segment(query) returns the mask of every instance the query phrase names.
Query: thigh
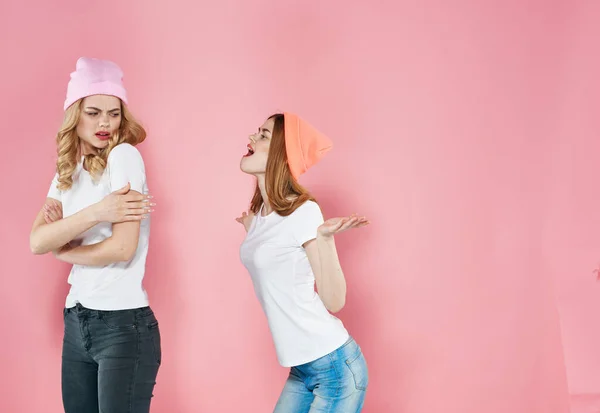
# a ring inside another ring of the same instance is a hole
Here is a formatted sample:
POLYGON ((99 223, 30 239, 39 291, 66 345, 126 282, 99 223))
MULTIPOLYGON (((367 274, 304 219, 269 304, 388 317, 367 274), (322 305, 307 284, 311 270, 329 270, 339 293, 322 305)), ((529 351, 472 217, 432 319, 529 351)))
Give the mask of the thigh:
POLYGON ((65 310, 65 329, 63 341, 61 375, 61 381, 63 405, 66 413, 78 413, 83 412, 98 413, 98 365, 87 352, 85 345, 86 328, 74 313, 65 310))
POLYGON ((100 413, 148 413, 155 383, 161 360, 160 335, 156 320, 152 314, 151 320, 147 317, 135 321, 133 328, 125 317, 121 323, 117 317, 104 321, 104 336, 99 350, 95 355, 99 365, 98 384, 100 413))
POLYGON ((293 367, 282 391, 274 410, 274 413, 308 413, 309 409, 314 397, 311 391, 306 386, 299 372, 293 367))

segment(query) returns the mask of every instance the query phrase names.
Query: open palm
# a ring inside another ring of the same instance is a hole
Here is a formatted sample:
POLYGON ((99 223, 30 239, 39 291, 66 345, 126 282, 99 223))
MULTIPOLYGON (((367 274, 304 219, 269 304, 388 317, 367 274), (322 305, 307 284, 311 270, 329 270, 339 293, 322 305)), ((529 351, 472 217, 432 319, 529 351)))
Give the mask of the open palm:
POLYGON ((246 231, 247 232, 248 232, 255 214, 251 212, 243 212, 241 216, 237 218, 236 217, 236 221, 243 225, 246 231))
POLYGON ((318 229, 318 233, 322 236, 329 237, 340 233, 353 228, 359 228, 367 225, 370 223, 366 217, 360 217, 353 215, 353 216, 332 218, 325 221, 318 229))

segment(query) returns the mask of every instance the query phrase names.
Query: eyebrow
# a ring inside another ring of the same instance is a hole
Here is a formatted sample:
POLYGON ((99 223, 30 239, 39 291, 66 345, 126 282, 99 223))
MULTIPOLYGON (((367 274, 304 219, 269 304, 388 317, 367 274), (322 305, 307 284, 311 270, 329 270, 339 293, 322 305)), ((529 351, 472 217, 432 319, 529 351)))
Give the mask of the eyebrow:
MULTIPOLYGON (((98 108, 94 107, 86 107, 87 110, 94 110, 100 112, 102 112, 102 110, 98 108)), ((119 111, 120 111, 120 108, 116 108, 109 110, 108 113, 119 111)))
POLYGON ((265 128, 259 128, 259 132, 267 132, 271 134, 271 131, 265 128))

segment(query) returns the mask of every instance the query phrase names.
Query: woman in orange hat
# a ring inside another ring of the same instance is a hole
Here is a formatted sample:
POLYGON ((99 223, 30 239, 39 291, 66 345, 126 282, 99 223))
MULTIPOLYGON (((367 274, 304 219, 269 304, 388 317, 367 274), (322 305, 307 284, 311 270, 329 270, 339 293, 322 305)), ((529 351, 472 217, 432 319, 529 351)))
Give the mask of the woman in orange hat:
POLYGON ((352 413, 361 412, 368 383, 367 364, 360 348, 344 327, 342 322, 332 314, 342 309, 345 303, 346 284, 335 246, 334 235, 350 229, 362 227, 370 223, 363 217, 351 216, 324 220, 319 206, 309 192, 298 183, 298 177, 321 159, 332 146, 330 140, 296 115, 287 113, 273 115, 251 136, 247 154, 242 158, 240 166, 243 172, 254 175, 258 181, 249 212, 236 219, 245 226, 247 234, 240 248, 241 259, 251 276, 257 296, 264 310, 274 342, 279 363, 292 369, 275 408, 275 413, 328 412, 352 413))

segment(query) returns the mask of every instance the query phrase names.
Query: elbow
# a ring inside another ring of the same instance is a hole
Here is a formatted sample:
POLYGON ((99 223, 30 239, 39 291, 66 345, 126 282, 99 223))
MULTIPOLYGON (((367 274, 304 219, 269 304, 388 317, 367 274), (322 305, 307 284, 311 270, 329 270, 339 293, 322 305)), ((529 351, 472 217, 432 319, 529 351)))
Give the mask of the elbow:
POLYGON ((135 249, 126 248, 121 250, 118 257, 118 261, 121 262, 128 262, 132 260, 134 258, 135 254, 135 249))
POLYGON ((132 260, 134 256, 137 249, 137 242, 128 242, 129 240, 118 237, 111 237, 104 242, 106 242, 105 247, 109 252, 110 260, 112 262, 128 262, 132 260))
POLYGON ((121 237, 110 237, 106 242, 106 248, 110 251, 111 261, 114 262, 127 262, 132 260, 136 250, 137 250, 137 242, 127 242, 130 241, 121 237))
POLYGON ((330 304, 326 306, 329 312, 334 314, 340 311, 344 308, 345 304, 345 298, 343 298, 336 300, 335 302, 329 303, 330 304))
POLYGON ((32 254, 37 255, 41 255, 46 253, 48 251, 45 251, 40 243, 34 236, 30 236, 30 250, 32 254))
POLYGON ((126 245, 121 248, 120 248, 118 256, 118 261, 123 262, 127 262, 131 261, 134 257, 137 249, 137 244, 135 245, 126 245))
POLYGON ((30 243, 30 249, 32 254, 35 255, 40 255, 44 254, 43 250, 38 246, 30 243))

